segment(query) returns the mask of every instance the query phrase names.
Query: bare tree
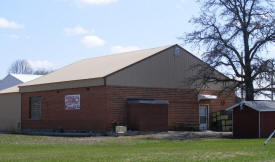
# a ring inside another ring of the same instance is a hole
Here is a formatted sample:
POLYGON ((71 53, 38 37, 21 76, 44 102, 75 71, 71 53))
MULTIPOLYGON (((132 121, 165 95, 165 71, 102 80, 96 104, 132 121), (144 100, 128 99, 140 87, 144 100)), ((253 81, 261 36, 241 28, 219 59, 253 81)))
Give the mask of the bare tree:
POLYGON ((39 69, 35 71, 34 70, 33 74, 38 75, 45 75, 52 72, 51 70, 43 69, 39 69))
POLYGON ((185 36, 181 38, 187 44, 192 44, 201 47, 206 51, 202 56, 203 60, 210 64, 210 67, 204 66, 200 69, 196 79, 201 79, 204 84, 211 82, 219 83, 220 82, 235 82, 228 88, 233 89, 237 87, 242 87, 245 91, 245 100, 254 100, 255 94, 260 93, 270 88, 273 83, 269 81, 270 74, 274 72, 274 58, 270 57, 263 57, 263 53, 267 51, 267 46, 274 45, 275 37, 274 0, 198 0, 202 3, 201 11, 201 15, 190 20, 196 26, 196 30, 190 33, 185 34, 185 36), (212 69, 222 70, 228 77, 220 77, 220 75, 213 75, 216 71, 212 69), (266 84, 262 84, 264 80, 266 84), (257 84, 257 88, 253 87, 257 84))
POLYGON ((20 60, 17 60, 13 63, 12 64, 8 72, 10 73, 19 74, 32 74, 33 72, 33 70, 30 64, 25 60, 18 59, 20 60))

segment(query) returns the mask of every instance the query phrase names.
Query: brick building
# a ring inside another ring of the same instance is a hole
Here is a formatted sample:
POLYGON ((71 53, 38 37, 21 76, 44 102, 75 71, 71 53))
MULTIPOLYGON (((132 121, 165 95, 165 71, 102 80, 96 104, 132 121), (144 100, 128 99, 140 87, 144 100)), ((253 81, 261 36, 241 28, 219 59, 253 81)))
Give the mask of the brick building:
MULTIPOLYGON (((192 69, 191 66, 197 64, 206 64, 196 57, 177 45, 163 47, 136 51, 81 60, 35 80, 25 83, 19 86, 19 90, 21 94, 21 121, 22 129, 42 129, 53 130, 57 129, 74 130, 102 130, 107 131, 111 130, 114 123, 124 125, 128 125, 127 116, 127 99, 145 99, 164 100, 168 102, 168 122, 167 124, 169 129, 208 129, 211 125, 211 121, 209 121, 209 114, 216 111, 225 110, 226 108, 235 104, 235 99, 234 92, 218 95, 219 91, 224 85, 213 84, 208 86, 209 88, 198 93, 196 89, 190 85, 186 84, 186 80, 196 73, 196 69, 192 69)), ((217 72, 217 75, 225 76, 217 72)))

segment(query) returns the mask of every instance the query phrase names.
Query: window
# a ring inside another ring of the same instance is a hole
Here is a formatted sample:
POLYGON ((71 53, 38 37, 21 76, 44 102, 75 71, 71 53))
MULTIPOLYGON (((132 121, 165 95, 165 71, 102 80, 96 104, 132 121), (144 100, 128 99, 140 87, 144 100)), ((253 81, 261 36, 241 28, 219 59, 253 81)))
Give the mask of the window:
POLYGON ((174 56, 179 56, 180 54, 180 48, 179 47, 175 47, 174 52, 174 56))
POLYGON ((41 117, 41 97, 30 97, 29 102, 30 107, 29 110, 29 117, 30 119, 39 120, 41 117))

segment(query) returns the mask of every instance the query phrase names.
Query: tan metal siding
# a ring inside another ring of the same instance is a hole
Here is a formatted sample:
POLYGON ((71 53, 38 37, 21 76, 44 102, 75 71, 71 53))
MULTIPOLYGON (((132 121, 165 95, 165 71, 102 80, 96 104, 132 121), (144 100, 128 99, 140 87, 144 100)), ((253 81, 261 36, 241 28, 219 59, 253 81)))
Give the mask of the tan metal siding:
POLYGON ((18 93, 9 93, 7 94, 1 94, 0 97, 0 131, 15 132, 20 130, 21 114, 21 95, 18 93))
MULTIPOLYGON (((196 58, 182 49, 180 49, 180 56, 174 56, 174 51, 175 47, 173 47, 160 53, 131 66, 118 72, 111 75, 106 78, 106 84, 112 86, 124 86, 143 87, 166 88, 183 88, 187 89, 192 88, 187 83, 188 78, 193 75, 197 75, 196 69, 191 68, 197 64, 204 64, 202 61, 196 58)), ((210 85, 211 89, 221 89, 221 87, 216 84, 210 85)))

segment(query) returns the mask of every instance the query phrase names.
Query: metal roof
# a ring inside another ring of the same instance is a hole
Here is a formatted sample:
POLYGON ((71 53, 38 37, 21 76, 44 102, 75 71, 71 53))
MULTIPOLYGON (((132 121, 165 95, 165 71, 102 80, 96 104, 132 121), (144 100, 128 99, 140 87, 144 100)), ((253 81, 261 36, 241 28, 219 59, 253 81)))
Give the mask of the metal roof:
POLYGON ((23 83, 33 80, 42 76, 43 75, 39 75, 27 74, 13 74, 11 73, 10 75, 19 80, 23 82, 23 83))
POLYGON ((176 45, 168 45, 170 46, 165 46, 157 48, 148 49, 129 52, 118 54, 98 57, 87 59, 82 60, 64 67, 51 73, 20 85, 19 87, 38 85, 53 83, 57 83, 64 82, 82 80, 99 78, 103 78, 114 73, 118 71, 134 64, 156 54, 176 45))
POLYGON ((260 112, 264 112, 275 111, 275 101, 243 101, 230 107, 225 110, 228 111, 229 111, 237 107, 242 106, 244 105, 253 109, 260 112))
POLYGON ((3 94, 14 93, 18 93, 19 92, 19 88, 18 85, 2 90, 1 92, 0 90, 0 95, 3 94))
MULTIPOLYGON (((44 75, 40 75, 24 74, 15 74, 11 73, 7 76, 11 76, 15 78, 24 83, 38 78, 44 75)), ((0 94, 14 93, 18 93, 19 92, 19 88, 18 86, 22 85, 20 84, 18 85, 16 85, 12 87, 4 89, 0 91, 0 94)))

